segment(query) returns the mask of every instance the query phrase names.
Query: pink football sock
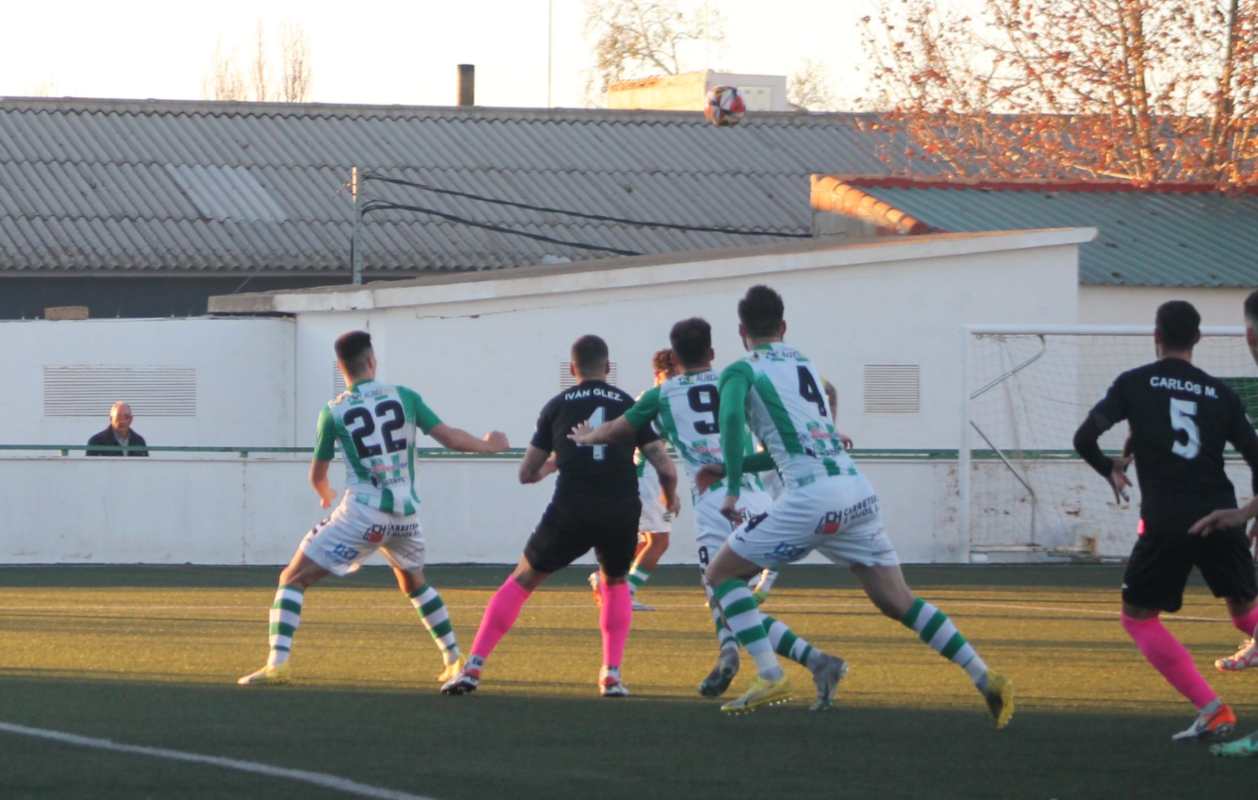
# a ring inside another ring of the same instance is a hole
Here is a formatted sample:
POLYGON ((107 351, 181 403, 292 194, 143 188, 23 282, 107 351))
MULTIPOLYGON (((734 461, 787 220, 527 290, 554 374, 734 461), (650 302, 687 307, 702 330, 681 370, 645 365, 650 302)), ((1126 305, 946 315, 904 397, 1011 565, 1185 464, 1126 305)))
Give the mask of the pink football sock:
POLYGON ((470 654, 482 660, 487 659, 504 635, 511 629, 518 617, 520 610, 531 594, 512 577, 508 577, 489 601, 471 648, 470 654))
POLYGON ((1178 691, 1200 709, 1214 701, 1218 696, 1200 674, 1188 650, 1164 627, 1159 618, 1138 619, 1122 614, 1122 624, 1148 662, 1178 691))
POLYGON ((599 588, 603 600, 600 612, 600 629, 602 633, 604 666, 620 668, 631 624, 632 614, 632 603, 630 591, 627 583, 610 584, 601 581, 599 588))
POLYGON ((1236 628, 1246 635, 1251 637, 1255 637, 1255 629, 1258 628, 1258 604, 1245 614, 1240 616, 1234 616, 1232 619, 1236 628))

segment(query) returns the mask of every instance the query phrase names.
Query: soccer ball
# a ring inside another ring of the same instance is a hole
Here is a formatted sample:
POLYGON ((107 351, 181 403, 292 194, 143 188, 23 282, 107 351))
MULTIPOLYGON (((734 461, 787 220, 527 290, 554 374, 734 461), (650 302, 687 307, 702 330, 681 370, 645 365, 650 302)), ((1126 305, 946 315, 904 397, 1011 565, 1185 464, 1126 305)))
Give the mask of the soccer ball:
POLYGON ((706 105, 704 111, 705 119, 717 126, 732 126, 737 124, 742 118, 746 110, 745 103, 742 96, 736 87, 730 86, 715 86, 708 92, 706 105))

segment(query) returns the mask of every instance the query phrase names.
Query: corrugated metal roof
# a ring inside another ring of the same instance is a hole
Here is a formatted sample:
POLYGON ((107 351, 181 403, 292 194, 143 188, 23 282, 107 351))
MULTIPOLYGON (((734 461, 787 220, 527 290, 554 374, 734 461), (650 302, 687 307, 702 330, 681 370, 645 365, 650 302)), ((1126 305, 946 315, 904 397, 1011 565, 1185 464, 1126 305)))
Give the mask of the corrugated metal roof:
MULTIPOLYGON (((812 172, 883 173, 878 135, 863 132, 861 115, 752 114, 735 128, 714 128, 697 113, 392 107, 57 99, 0 99, 0 272, 232 272, 315 273, 347 270, 352 211, 346 184, 352 166, 448 188, 590 213, 709 226, 801 233, 810 231, 808 177, 812 172)), ((431 270, 491 269, 540 262, 547 256, 584 260, 597 254, 405 212, 385 211, 368 216, 363 241, 367 270, 379 276, 431 270)), ((654 229, 509 208, 370 182, 367 196, 426 206, 464 217, 560 238, 649 253, 766 243, 776 238, 654 229)))
POLYGON ((1048 227, 1090 226, 1100 229, 1097 239, 1080 247, 1080 280, 1082 284, 1220 288, 1258 286, 1258 194, 1227 195, 1205 191, 1197 192, 1090 188, 1086 191, 1062 191, 1049 186, 1018 188, 993 188, 886 185, 878 180, 846 179, 848 183, 937 229, 957 232, 1048 227))

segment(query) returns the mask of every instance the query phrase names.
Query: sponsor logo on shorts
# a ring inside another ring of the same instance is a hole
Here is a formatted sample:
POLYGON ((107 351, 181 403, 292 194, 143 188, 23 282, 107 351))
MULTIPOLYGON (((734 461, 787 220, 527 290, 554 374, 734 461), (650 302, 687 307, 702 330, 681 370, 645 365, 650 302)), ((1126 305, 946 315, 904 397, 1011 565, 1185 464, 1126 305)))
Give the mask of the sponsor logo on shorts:
POLYGON ((794 545, 787 543, 779 543, 771 552, 772 556, 778 559, 788 561, 793 561, 801 557, 806 554, 809 548, 801 545, 794 545))
POLYGON ((331 553, 334 557, 342 561, 353 561, 359 554, 359 550, 339 542, 332 548, 331 553))
POLYGON ((827 512, 818 524, 814 531, 814 535, 835 535, 840 529, 841 525, 840 520, 841 518, 839 512, 827 512))
POLYGON ((419 527, 417 523, 379 525, 372 525, 364 534, 362 538, 369 543, 377 544, 383 541, 386 537, 399 538, 411 538, 417 535, 419 527))
POLYGON ((754 529, 768 517, 768 513, 764 512, 750 517, 747 521, 745 527, 746 532, 754 529))

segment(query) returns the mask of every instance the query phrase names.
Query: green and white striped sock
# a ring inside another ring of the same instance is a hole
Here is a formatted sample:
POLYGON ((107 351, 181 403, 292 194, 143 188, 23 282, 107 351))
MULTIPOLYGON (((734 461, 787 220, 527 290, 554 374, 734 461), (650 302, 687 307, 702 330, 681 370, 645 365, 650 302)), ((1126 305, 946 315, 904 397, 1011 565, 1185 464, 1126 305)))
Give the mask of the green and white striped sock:
POLYGON ((764 625, 770 642, 776 653, 792 660, 809 669, 814 669, 824 654, 819 650, 815 648, 806 640, 792 632, 787 625, 772 617, 764 615, 764 625))
POLYGON ((278 666, 286 662, 290 655, 293 637, 300 622, 304 594, 301 588, 289 585, 280 585, 277 590, 269 615, 269 637, 270 649, 267 666, 278 666))
POLYGON ((784 674, 772 647, 756 602, 743 580, 729 579, 715 589, 714 596, 722 611, 726 622, 740 643, 755 660, 760 677, 773 681, 779 680, 784 674))
POLYGON ((714 623, 716 636, 720 650, 737 649, 738 643, 732 631, 726 624, 722 613, 718 604, 714 602, 712 589, 708 586, 707 582, 703 581, 703 586, 714 623))
POLYGON ((630 570, 627 576, 627 580, 631 594, 635 594, 650 578, 650 572, 641 568, 635 564, 630 570))
POLYGON ((443 654, 445 663, 450 664, 457 660, 460 654, 452 624, 446 607, 438 592, 432 586, 421 586, 409 595, 412 604, 416 609, 424 625, 443 654))
POLYGON ((986 681, 987 666, 975 650, 962 635, 946 614, 924 600, 917 598, 901 620, 902 624, 916 632, 922 640, 942 655, 965 670, 976 687, 982 689, 986 681))

